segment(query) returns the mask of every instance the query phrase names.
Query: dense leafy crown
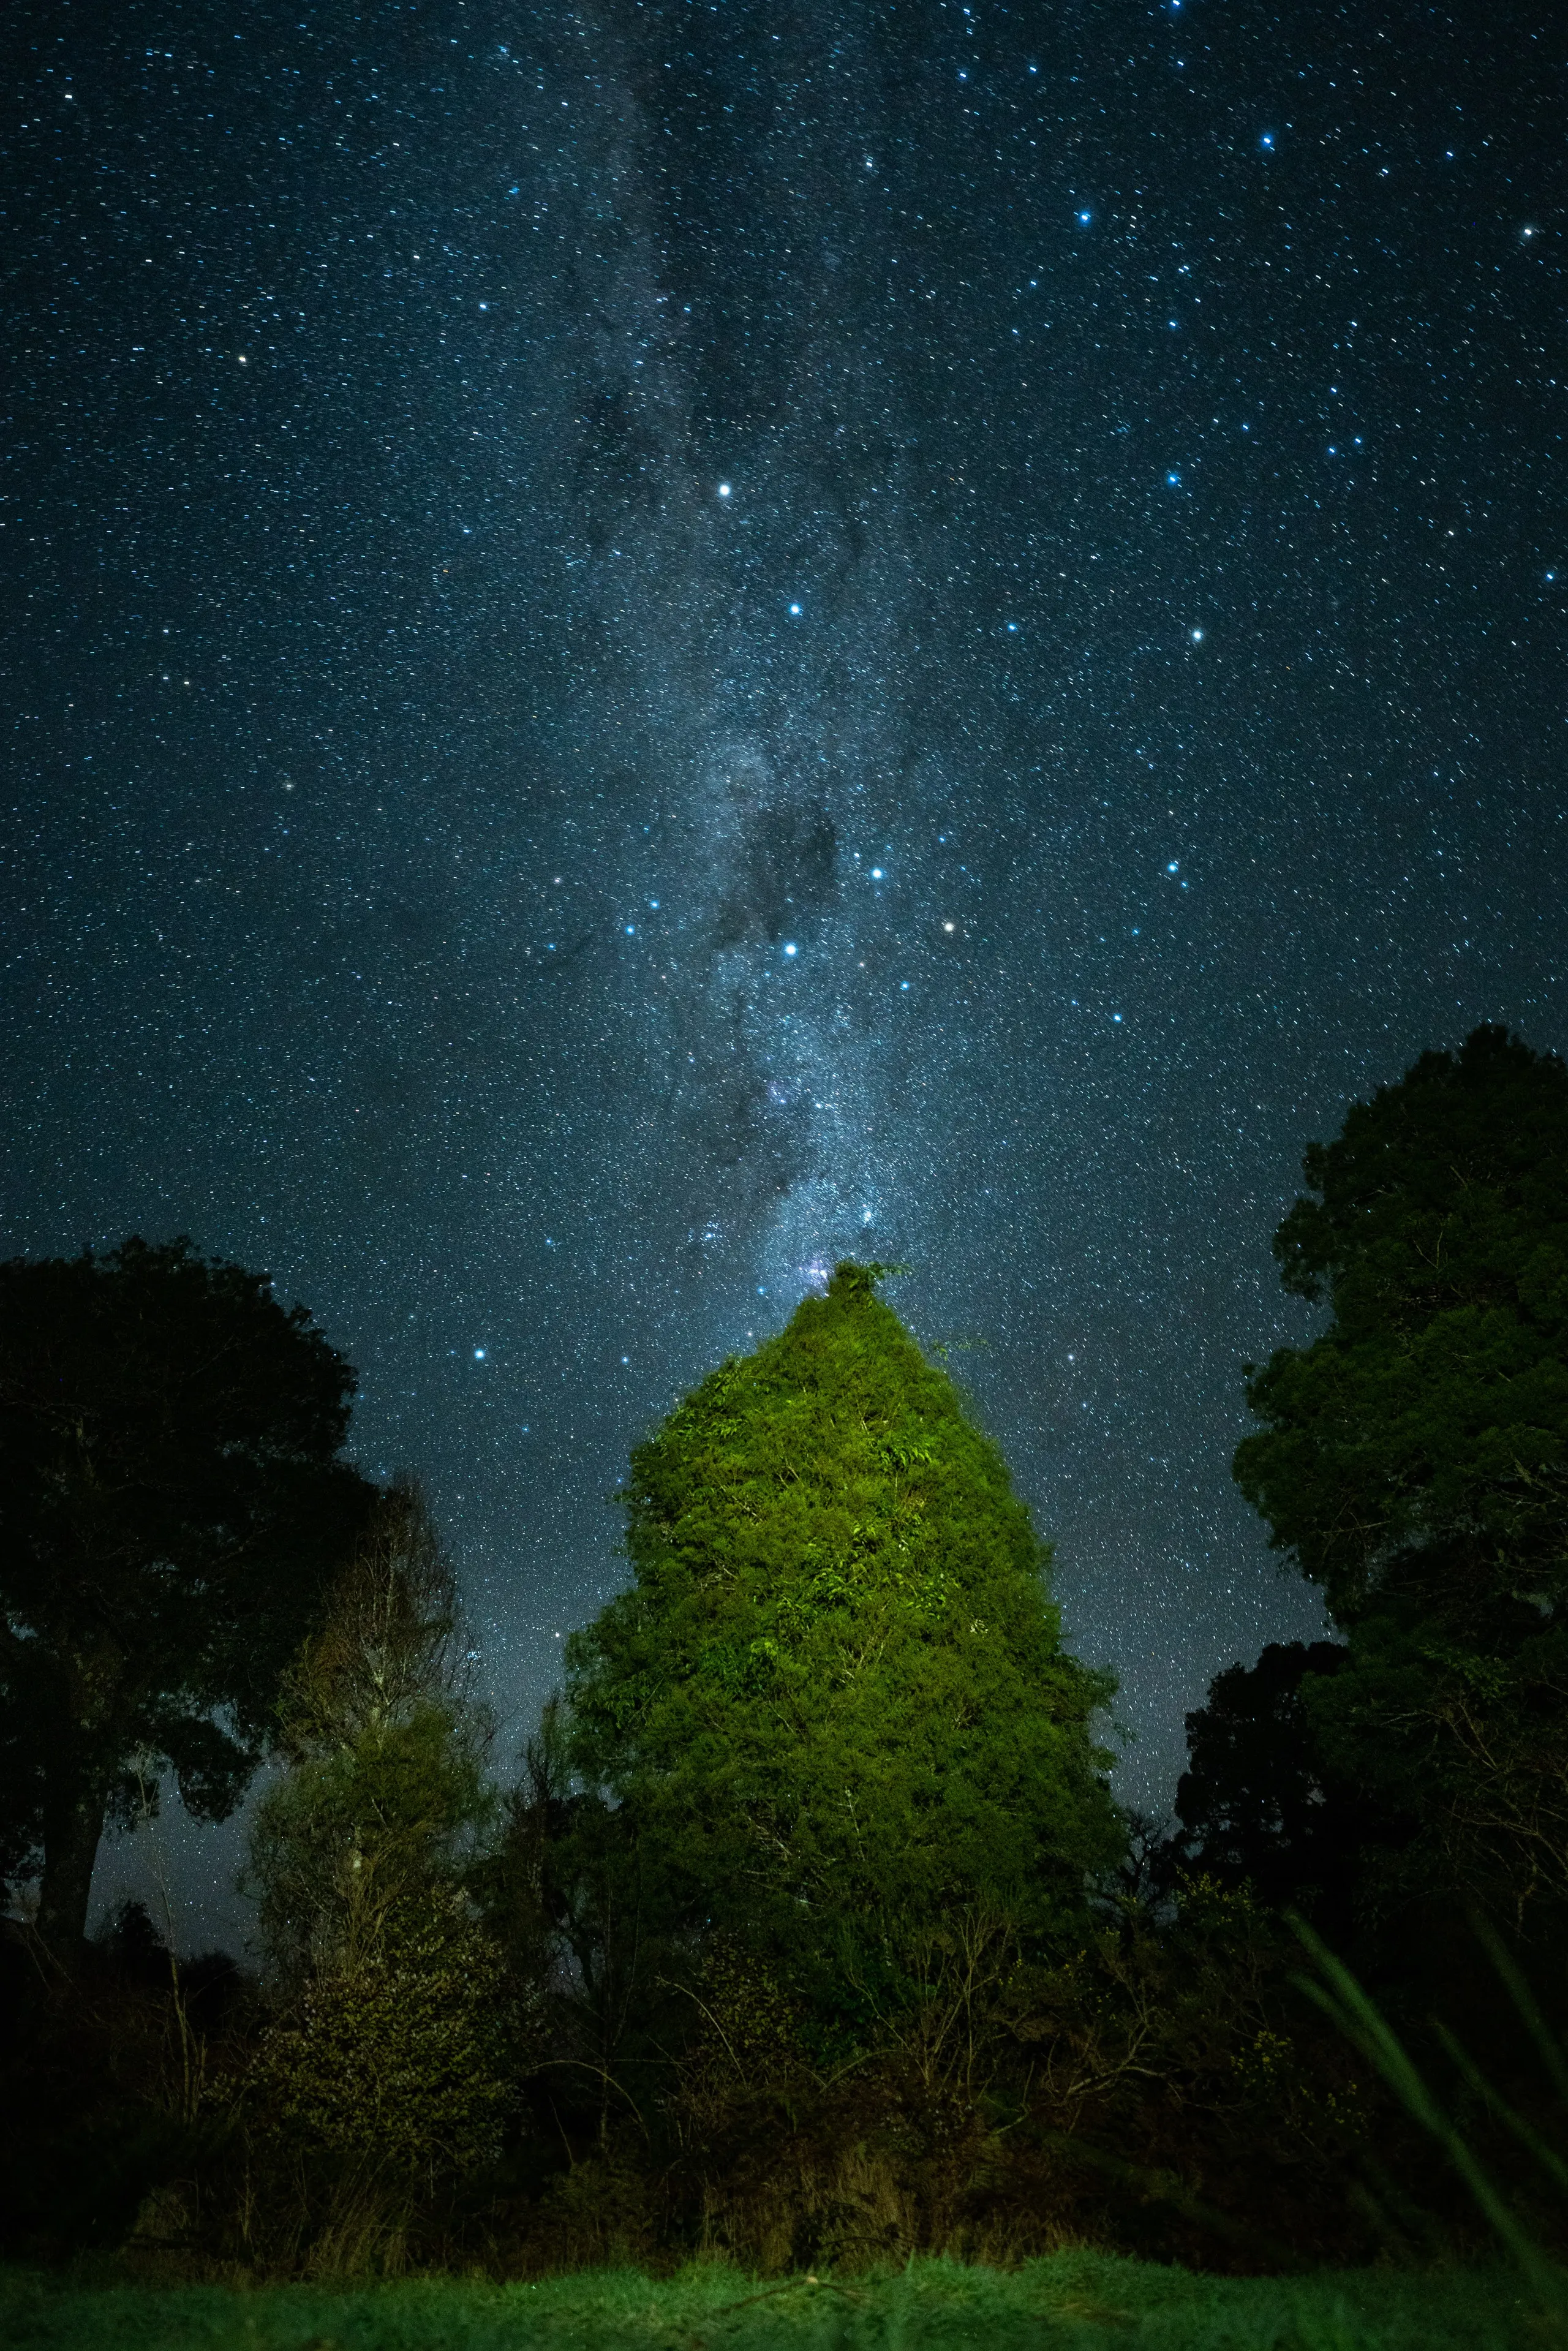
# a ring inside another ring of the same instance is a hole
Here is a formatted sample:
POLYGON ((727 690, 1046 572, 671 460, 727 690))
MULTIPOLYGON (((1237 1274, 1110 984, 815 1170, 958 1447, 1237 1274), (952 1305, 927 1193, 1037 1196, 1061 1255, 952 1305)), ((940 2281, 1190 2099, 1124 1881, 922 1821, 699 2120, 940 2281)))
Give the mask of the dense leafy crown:
POLYGON ((1479 1583, 1553 1600, 1568 1580, 1568 1068, 1496 1029, 1479 1029, 1456 1055, 1426 1053, 1402 1081, 1350 1111, 1340 1140, 1308 1151, 1303 1168, 1313 1196, 1296 1202, 1274 1244, 1287 1288, 1333 1306, 1332 1325, 1309 1349, 1280 1351, 1248 1391, 1265 1428, 1238 1449, 1237 1480, 1346 1623, 1366 1606, 1396 1556, 1440 1548, 1474 1598, 1479 1583))
POLYGON ((81 1908, 104 1807, 134 1759, 172 1761, 188 1806, 218 1818, 233 1805, 268 1736, 279 1676, 363 1518, 373 1489, 340 1458, 356 1375, 299 1309, 285 1310, 266 1277, 197 1255, 184 1240, 156 1248, 133 1238, 105 1258, 8 1261, 0 1268, 0 1739, 19 1745, 29 1785, 26 1817, 0 1827, 23 1859, 40 1837, 59 1855, 67 1815, 75 1815, 76 1907, 81 1908))
POLYGON ((632 1457, 627 1544, 636 1580, 569 1649, 578 1763, 632 1809, 643 1844, 657 1848, 706 1916, 789 1936, 790 1922, 891 1915, 953 1900, 1002 1897, 1040 1917, 1075 1905, 1087 1870, 1115 1848, 1117 1827, 1086 1725, 1113 1686, 1063 1654, 1042 1577, 1048 1559, 996 1448, 967 1419, 948 1377, 929 1364, 875 1291, 875 1270, 841 1265, 823 1297, 807 1298, 780 1336, 708 1377, 632 1457))

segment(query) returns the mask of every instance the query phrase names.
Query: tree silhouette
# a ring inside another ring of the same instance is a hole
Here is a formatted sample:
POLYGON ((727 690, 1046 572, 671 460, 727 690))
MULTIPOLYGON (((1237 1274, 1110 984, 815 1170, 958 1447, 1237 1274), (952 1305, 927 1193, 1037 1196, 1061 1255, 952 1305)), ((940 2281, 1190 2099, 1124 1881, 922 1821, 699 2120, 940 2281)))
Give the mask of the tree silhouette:
POLYGON ((172 1765, 187 1807, 214 1821, 232 1811, 269 1739, 279 1677, 362 1523, 376 1489, 340 1459, 355 1375, 299 1307, 283 1309, 266 1277, 197 1255, 185 1239, 157 1248, 132 1238, 109 1256, 0 1264, 0 1698, 5 1715, 5 1823, 14 1872, 41 1861, 40 1928, 65 1949, 84 1935, 94 1860, 106 1819, 129 1810, 135 1780, 172 1765))
POLYGON ((1331 1322, 1309 1348, 1280 1350, 1248 1388, 1262 1428, 1237 1448, 1235 1477, 1350 1635, 1345 1669, 1307 1686, 1304 1697, 1328 1766, 1390 1813, 1423 1823, 1401 1865, 1412 1887, 1451 1887, 1516 1911, 1541 1891, 1568 1898, 1568 1068, 1497 1029, 1478 1029, 1457 1055, 1426 1053, 1400 1081, 1348 1112, 1341 1137, 1305 1155, 1309 1192, 1282 1222, 1274 1245, 1286 1288, 1331 1307, 1331 1322))

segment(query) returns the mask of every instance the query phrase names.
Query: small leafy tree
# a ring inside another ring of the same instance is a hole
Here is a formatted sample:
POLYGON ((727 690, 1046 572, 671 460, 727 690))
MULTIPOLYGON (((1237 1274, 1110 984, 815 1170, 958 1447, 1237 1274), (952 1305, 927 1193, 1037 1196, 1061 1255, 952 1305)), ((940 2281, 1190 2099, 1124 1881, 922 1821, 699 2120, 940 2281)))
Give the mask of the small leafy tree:
POLYGON ((633 1455, 626 1510, 633 1583, 569 1646, 568 1683, 576 1766, 619 1806, 647 1885, 660 1889, 666 1931, 721 1935, 755 1954, 823 2022, 869 2030, 910 1977, 918 1939, 937 1915, 1000 1907, 1034 1941, 1071 1933, 1082 1918, 1085 1877, 1117 1854, 1121 1834, 1089 1721, 1113 1685, 1064 1653, 1044 1579, 1049 1560, 994 1445, 973 1426, 947 1376, 929 1363, 875 1290, 881 1269, 842 1264, 778 1338, 709 1376, 633 1455))
POLYGON ((318 1633, 306 1643, 284 1688, 281 1740, 291 1768, 259 1804, 252 1842, 252 1880, 279 2011, 247 2084, 253 2108, 322 2151, 403 2176, 467 2170, 494 2156, 516 2089, 518 2009, 502 1947, 483 1922, 470 1888, 495 1806, 484 1774, 487 1726, 470 1697, 453 1574, 420 1492, 402 1485, 385 1496, 318 1633))
POLYGON ((133 1238, 108 1256, 0 1264, 0 1854, 15 1881, 42 1859, 40 1926, 62 1949, 80 1948, 96 1854, 107 1815, 136 1815, 136 1767, 172 1766, 187 1807, 200 1818, 221 1820, 234 1808, 269 1742, 279 1678, 361 1526, 375 1490, 340 1458, 356 1374, 298 1308, 285 1310, 266 1277, 196 1255, 184 1239, 156 1248, 133 1238))
POLYGON ((1237 1448, 1235 1478, 1349 1634, 1349 1664, 1331 1679, 1309 1676, 1301 1689, 1331 1767, 1363 1786, 1384 1811, 1420 1823, 1401 1866, 1406 1885, 1454 1887, 1520 1913, 1536 1896, 1568 1896, 1568 1068, 1496 1029, 1479 1029, 1457 1054, 1425 1054, 1400 1081, 1349 1111, 1339 1140, 1305 1155, 1308 1191, 1281 1224, 1274 1244, 1286 1288, 1331 1310, 1328 1326, 1308 1348, 1283 1349, 1249 1379, 1249 1400, 1263 1426, 1237 1448))
POLYGON ((505 1969, 498 1947, 477 1928, 433 1901, 408 1907, 386 1923, 374 1950, 311 1977, 266 2040, 249 2085, 273 2120, 310 2147, 352 2161, 365 2176, 417 2179, 473 2171, 497 2157, 505 2117, 515 2103, 505 1969))

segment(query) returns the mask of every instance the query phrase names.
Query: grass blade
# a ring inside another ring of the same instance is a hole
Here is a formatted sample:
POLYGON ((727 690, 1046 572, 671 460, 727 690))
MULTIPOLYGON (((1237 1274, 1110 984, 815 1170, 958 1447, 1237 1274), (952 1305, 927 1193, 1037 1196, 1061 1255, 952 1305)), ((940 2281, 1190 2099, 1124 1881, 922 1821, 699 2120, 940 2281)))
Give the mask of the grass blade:
POLYGON ((1545 2309, 1561 2315, 1568 2308, 1560 2277, 1434 2096, 1387 2021, 1357 1980, 1303 1920, 1292 1916, 1290 1923, 1327 1982, 1298 1978, 1301 1987, 1382 2074, 1416 2122, 1437 2140, 1470 2191, 1474 2200, 1531 2285, 1545 2309))

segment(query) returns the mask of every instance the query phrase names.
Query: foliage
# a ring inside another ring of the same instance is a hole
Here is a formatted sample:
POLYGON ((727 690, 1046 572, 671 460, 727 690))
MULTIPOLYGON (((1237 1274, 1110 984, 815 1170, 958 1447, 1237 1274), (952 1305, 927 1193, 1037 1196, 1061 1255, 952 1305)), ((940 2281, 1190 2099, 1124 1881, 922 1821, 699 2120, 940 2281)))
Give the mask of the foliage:
POLYGON ((406 1903, 422 1912, 432 1886, 458 1884, 479 1845, 493 1806, 484 1774, 488 1727, 468 1698, 453 1573, 418 1489, 400 1485, 382 1498, 353 1557, 334 1588, 324 1623, 304 1644, 284 1679, 277 1737, 290 1769, 263 1794, 251 1834, 251 1876, 263 1945, 276 1981, 287 1986, 347 1966, 375 1949, 406 1903))
POLYGON ((358 1949, 308 1978, 280 2020, 264 2034, 246 2084, 250 2117, 298 2137, 312 2147, 400 2173, 428 2176, 471 2171, 497 2158, 505 2118, 516 2103, 512 2017, 504 1959, 494 1939, 455 1905, 436 1898, 420 1914, 407 1900, 369 1949, 358 1949))
POLYGON ((684 2043, 667 2109, 677 2143, 665 2157, 657 2193, 656 2241, 705 2244, 774 2275, 801 2262, 851 2269, 932 2251, 1012 2262, 1070 2241, 1094 2241, 1229 2267, 1289 2263, 1288 2244, 1340 2256, 1375 2242, 1346 2196, 1363 2118, 1348 2061, 1289 1982, 1290 1938, 1245 1896, 1189 1886, 1178 1918, 1161 1926, 1126 1907, 1108 1914, 1077 1948, 1048 1962, 1029 1959, 1009 1918, 977 1911, 935 1919, 907 1956, 909 1983, 898 2006, 883 2009, 878 2043, 850 2066, 821 2064, 800 2008, 741 1946, 709 1941, 689 1991, 701 2022, 684 2043))
POLYGON ((1429 1052, 1401 1081, 1350 1112, 1338 1142, 1309 1150, 1304 1165, 1311 1193, 1282 1222, 1275 1244, 1286 1287, 1331 1308, 1330 1324, 1308 1348, 1281 1350, 1250 1382, 1248 1399, 1265 1426, 1238 1447, 1236 1479, 1351 1635, 1348 1668, 1307 1693, 1329 1766, 1420 1826, 1401 1864, 1406 1886, 1456 1886, 1519 1915, 1536 1897, 1568 1896, 1568 1636, 1558 1618, 1568 1593, 1568 1069, 1496 1029, 1479 1029, 1457 1056, 1429 1052))
POLYGON ((105 1258, 10 1261, 0 1267, 0 1846, 13 1876, 42 1856, 41 1926, 60 1945, 76 1946, 84 1932, 93 1861, 107 1812, 134 1810, 134 1781, 172 1765, 187 1807, 200 1818, 221 1819, 233 1808, 269 1741, 278 1678, 364 1518, 371 1489, 339 1459, 355 1375, 298 1308, 284 1310, 265 1277, 195 1255, 184 1240, 156 1249, 133 1238, 105 1258))
POLYGON ((1557 1598, 1568 1575, 1568 1067, 1494 1029, 1479 1029, 1457 1055, 1426 1053, 1402 1080, 1349 1112, 1339 1141, 1310 1148, 1303 1164, 1310 1190, 1281 1224, 1274 1244, 1286 1289, 1332 1306, 1333 1324, 1310 1349, 1281 1351, 1249 1385, 1249 1403, 1268 1426, 1238 1448, 1237 1479, 1346 1625, 1374 1604, 1394 1562, 1439 1604, 1557 1598))
POLYGON ((1376 2246, 1356 2192, 1369 2116, 1356 2072, 1291 1983, 1291 1938, 1247 1886, 1228 1888, 1205 1876, 1186 1876, 1159 1917, 1134 1903, 1116 1904, 1078 1950, 1044 1977, 1017 1983, 1008 2021, 1019 2052, 1031 2062, 1011 2069, 1018 2090, 1004 2166, 992 2167, 992 2191, 1004 2209, 1024 2199, 1047 2206, 1082 2239, 1201 2265, 1253 2269, 1364 2255, 1376 2246))
POLYGON ((1349 1653, 1341 1644, 1269 1644, 1250 1668, 1237 1664, 1214 1677, 1205 1706, 1186 1717, 1189 1762, 1177 1785, 1175 1808, 1182 1830, 1177 1851, 1207 1876, 1227 1886, 1250 1886, 1267 1904, 1305 1910, 1336 1935, 1349 1928, 1357 1882, 1367 1848, 1397 1842, 1406 1825, 1376 1810, 1361 1782, 1338 1775, 1327 1761, 1307 1695, 1342 1671, 1349 1653))
POLYGON ((891 1995, 918 1922, 978 1900, 1006 1906, 1031 1936, 1060 1934, 1082 1916, 1085 1875, 1115 1855, 1120 1833, 1088 1725, 1113 1686, 1063 1654, 1043 1579, 1048 1559, 996 1451, 875 1292, 875 1270, 843 1265, 777 1339, 709 1376, 633 1456, 626 1508, 633 1585, 570 1645, 568 1665, 574 1762, 619 1805, 673 1921, 716 1928, 747 1944, 853 2038, 891 1995))
POLYGON ((290 1770, 261 1800, 252 1837, 252 1875, 277 2010, 239 2085, 239 2111, 252 2138, 340 2159, 361 2186, 470 2171, 496 2158, 505 2118, 517 2104, 523 2018, 504 1949, 481 1918, 468 1882, 481 1857, 495 1803, 483 1772, 488 1726, 470 1699, 452 1572, 418 1489, 400 1485, 383 1498, 317 1633, 306 1643, 285 1684, 280 1739, 290 1770))

